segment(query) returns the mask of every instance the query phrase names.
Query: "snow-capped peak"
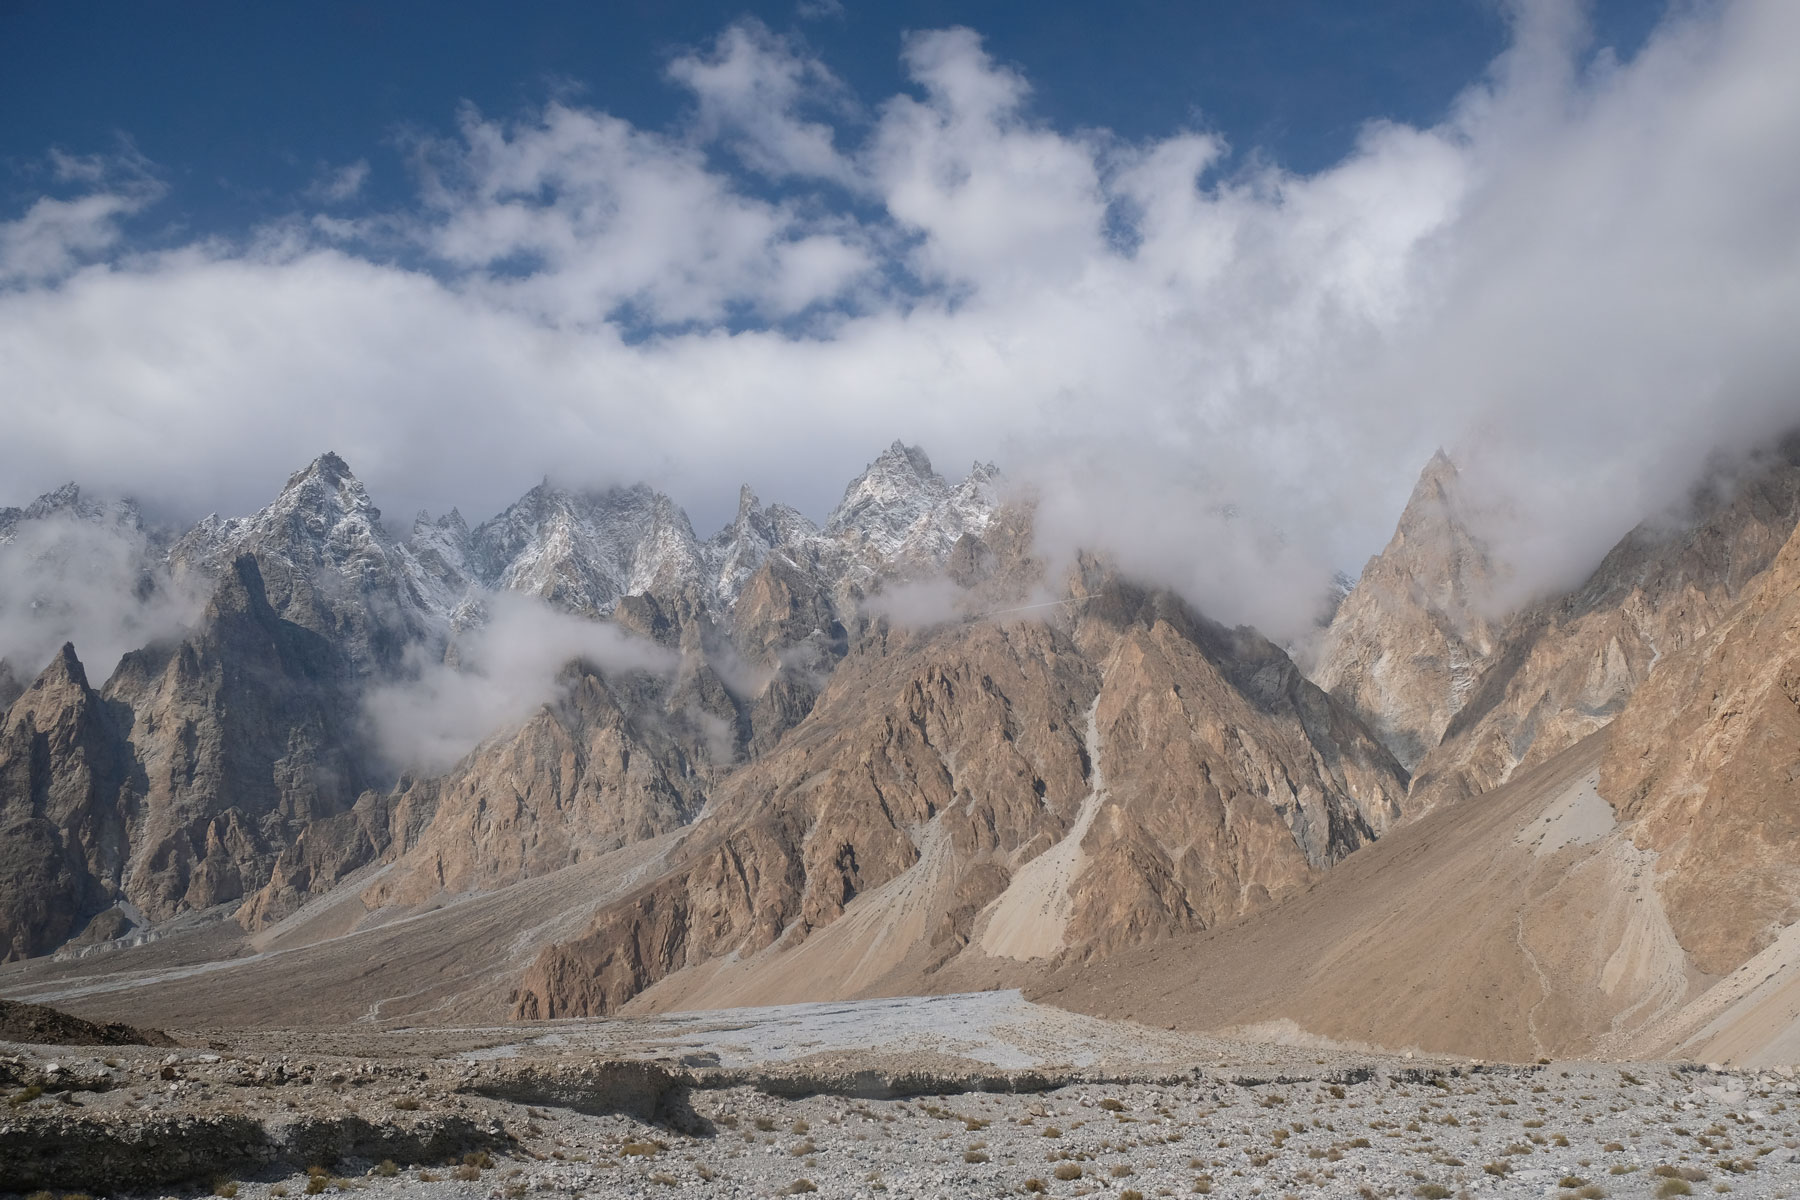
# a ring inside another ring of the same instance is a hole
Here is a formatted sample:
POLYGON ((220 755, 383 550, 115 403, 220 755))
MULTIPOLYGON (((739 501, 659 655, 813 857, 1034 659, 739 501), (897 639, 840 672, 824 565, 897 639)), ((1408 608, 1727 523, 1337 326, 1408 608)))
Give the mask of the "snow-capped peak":
POLYGON ((244 551, 278 554, 301 568, 329 567, 357 577, 385 569, 387 553, 398 545, 380 524, 380 512, 342 458, 329 451, 290 477, 275 501, 252 516, 222 519, 210 514, 178 542, 170 557, 183 566, 218 571, 244 551))
POLYGON ((98 500, 87 494, 75 482, 70 482, 40 496, 23 508, 12 507, 0 508, 0 544, 11 542, 25 523, 61 518, 114 527, 128 531, 143 531, 143 525, 140 513, 135 503, 129 500, 98 500))
POLYGON ((824 526, 826 533, 844 535, 861 542, 882 557, 890 557, 901 549, 907 531, 947 497, 950 489, 920 448, 906 446, 897 440, 851 483, 824 526))
POLYGON ((472 563, 483 582, 494 587, 531 593, 572 611, 609 614, 622 596, 654 590, 666 591, 701 582, 705 572, 701 550, 685 513, 664 495, 644 485, 593 492, 568 490, 545 482, 470 535, 472 563))
POLYGON ((821 548, 818 528, 796 510, 780 503, 762 507, 754 491, 746 484, 740 490, 738 510, 733 522, 709 539, 704 548, 713 602, 723 611, 731 609, 749 579, 772 554, 781 553, 797 565, 815 564, 821 548))
POLYGON ((953 488, 936 472, 923 451, 896 441, 847 489, 844 498, 826 524, 826 532, 850 543, 853 555, 863 564, 863 571, 878 569, 881 564, 921 559, 940 564, 963 533, 980 533, 986 528, 998 503, 996 484, 999 471, 991 464, 974 463, 967 477, 953 488))

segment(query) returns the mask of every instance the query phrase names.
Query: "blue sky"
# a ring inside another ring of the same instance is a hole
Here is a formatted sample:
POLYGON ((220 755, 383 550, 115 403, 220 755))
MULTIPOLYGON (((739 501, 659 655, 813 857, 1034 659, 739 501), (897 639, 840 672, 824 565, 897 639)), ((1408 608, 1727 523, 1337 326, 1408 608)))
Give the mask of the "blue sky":
POLYGON ((70 478, 192 515, 250 511, 321 450, 343 453, 399 527, 418 508, 488 517, 546 475, 581 487, 648 481, 687 505, 703 537, 732 513, 740 483, 820 517, 849 478, 895 437, 923 445, 950 476, 988 459, 1038 496, 1040 549, 1051 558, 1094 545, 1218 615, 1280 633, 1306 624, 1333 570, 1356 568, 1385 541, 1419 467, 1440 444, 1462 465, 1488 535, 1522 594, 1575 582, 1629 526, 1679 501, 1695 477, 1800 422, 1800 5, 1790 0, 1602 0, 1203 3, 865 8, 837 11, 705 5, 3 5, 0 20, 0 368, 11 406, 0 450, 0 503, 19 503, 70 478))
MULTIPOLYGON (((1499 0, 1258 0, 1123 0, 1119 3, 858 4, 596 3, 554 0, 524 4, 326 1, 318 4, 194 2, 175 6, 8 3, 0 9, 0 150, 12 201, 35 195, 47 149, 92 155, 127 137, 164 174, 173 191, 154 219, 197 231, 235 230, 294 208, 327 169, 367 161, 365 202, 396 205, 412 194, 404 150, 411 137, 446 130, 461 102, 502 117, 562 96, 653 128, 680 122, 691 100, 664 75, 669 59, 703 46, 733 21, 752 15, 774 30, 799 34, 860 98, 881 98, 905 88, 899 50, 906 31, 966 25, 979 31, 995 58, 1018 65, 1033 83, 1033 115, 1065 130, 1100 127, 1129 139, 1159 137, 1189 126, 1221 131, 1239 154, 1260 152, 1297 171, 1317 171, 1347 154, 1364 122, 1382 118, 1430 125, 1504 47, 1508 28, 1499 0)), ((1651 0, 1607 0, 1591 10, 1595 43, 1629 53, 1640 44, 1661 8, 1651 0)))

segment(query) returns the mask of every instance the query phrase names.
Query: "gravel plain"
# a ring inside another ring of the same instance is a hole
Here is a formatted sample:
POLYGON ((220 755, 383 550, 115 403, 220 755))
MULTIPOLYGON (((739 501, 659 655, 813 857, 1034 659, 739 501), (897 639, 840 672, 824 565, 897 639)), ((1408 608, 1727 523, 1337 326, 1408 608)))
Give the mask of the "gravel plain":
POLYGON ((473 1030, 179 1033, 180 1048, 0 1046, 0 1190, 26 1196, 234 1196, 238 1200, 360 1194, 370 1200, 521 1200, 525 1197, 752 1197, 1177 1196, 1800 1196, 1800 1083, 1789 1069, 1742 1073, 1690 1063, 1487 1063, 1302 1044, 1232 1042, 1085 1018, 993 994, 473 1030))

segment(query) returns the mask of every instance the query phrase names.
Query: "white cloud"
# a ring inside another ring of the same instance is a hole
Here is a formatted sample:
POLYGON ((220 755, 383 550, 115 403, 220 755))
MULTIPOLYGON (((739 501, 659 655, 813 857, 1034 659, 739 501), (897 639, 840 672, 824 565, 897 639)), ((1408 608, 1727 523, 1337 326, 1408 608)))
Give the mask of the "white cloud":
POLYGON ((454 665, 422 660, 415 649, 412 679, 371 688, 364 700, 379 749, 396 768, 442 772, 488 737, 512 732, 545 703, 552 703, 563 694, 558 680, 566 665, 577 659, 605 673, 639 671, 670 674, 676 666, 675 654, 608 623, 591 621, 556 610, 533 598, 511 592, 486 596, 487 621, 457 636, 454 665))
POLYGON ((697 103, 697 133, 706 140, 724 140, 748 168, 777 179, 793 176, 817 178, 855 186, 855 171, 835 146, 835 129, 823 120, 807 120, 801 112, 814 107, 823 117, 856 113, 847 89, 818 59, 807 56, 794 40, 777 37, 757 20, 747 18, 728 27, 708 53, 683 55, 669 64, 668 76, 694 93, 697 103))
POLYGON ((357 197, 362 191, 371 172, 371 167, 367 159, 359 159, 343 166, 323 171, 309 190, 311 197, 323 203, 336 205, 345 203, 357 197))
POLYGON ((83 264, 116 247, 122 239, 121 221, 162 196, 164 189, 154 177, 147 163, 127 141, 116 155, 75 156, 53 148, 47 152, 52 176, 58 183, 82 186, 90 190, 73 198, 38 197, 19 218, 0 222, 0 288, 55 284, 83 264))
POLYGON ((465 111, 459 141, 433 147, 428 193, 432 209, 415 227, 420 242, 444 264, 469 273, 463 283, 490 303, 527 312, 558 325, 591 326, 615 317, 663 326, 718 322, 740 305, 763 317, 781 318, 834 298, 873 265, 846 222, 804 222, 794 207, 756 199, 734 188, 729 178, 709 169, 701 151, 609 116, 552 103, 537 121, 506 126, 465 111))
POLYGON ((883 618, 900 627, 922 629, 949 621, 963 614, 960 605, 966 594, 944 577, 890 583, 878 592, 866 598, 861 607, 872 617, 883 618))
POLYGON ((22 522, 14 539, 0 544, 0 661, 10 664, 17 678, 28 681, 44 668, 63 643, 72 641, 94 688, 100 688, 126 652, 181 632, 200 613, 202 599, 179 588, 163 571, 151 572, 144 533, 128 524, 84 520, 71 515, 58 514, 22 522))
POLYGON ((294 466, 327 446, 345 454, 388 509, 497 510, 546 472, 576 483, 645 480, 670 489, 704 525, 731 512, 740 481, 819 514, 875 449, 897 436, 923 443, 941 463, 994 459, 1045 495, 1048 538, 1110 545, 1139 571, 1182 588, 1217 616, 1291 632, 1331 574, 1381 545, 1422 461, 1443 443, 1521 520, 1496 530, 1525 587, 1569 582, 1637 518, 1680 492, 1714 449, 1738 450, 1800 419, 1800 155, 1800 5, 1744 0, 1681 10, 1629 62, 1585 54, 1568 4, 1519 4, 1515 45, 1436 127, 1371 124, 1341 164, 1302 176, 1191 130, 1139 143, 1051 128, 1033 116, 1028 82, 962 29, 920 35, 904 46, 909 93, 857 102, 796 43, 744 24, 670 68, 698 105, 690 122, 660 133, 562 103, 515 123, 465 113, 457 135, 425 148, 421 201, 408 210, 288 225, 239 249, 208 242, 152 255, 130 254, 101 198, 83 236, 17 234, 26 281, 0 294, 0 354, 17 407, 0 450, 0 475, 26 494, 69 477, 226 512, 259 504, 294 466), (396 244, 424 250, 430 273, 393 265, 396 244))

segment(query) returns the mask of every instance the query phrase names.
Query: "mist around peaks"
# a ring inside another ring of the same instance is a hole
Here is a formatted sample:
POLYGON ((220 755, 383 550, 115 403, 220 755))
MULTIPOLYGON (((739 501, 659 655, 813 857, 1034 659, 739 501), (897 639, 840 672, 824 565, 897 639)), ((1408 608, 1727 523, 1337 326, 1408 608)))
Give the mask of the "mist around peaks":
POLYGON ((1511 5, 1512 43, 1433 125, 1371 121, 1341 163, 1303 174, 1197 127, 1134 142, 1045 123, 1026 79, 966 28, 919 32, 900 49, 905 88, 845 105, 841 80, 807 42, 743 21, 670 66, 699 120, 651 129, 569 100, 506 118, 466 111, 421 147, 418 201, 389 211, 297 197, 294 218, 251 239, 136 245, 134 221, 180 216, 180 189, 126 186, 122 172, 87 172, 88 201, 0 221, 0 246, 30 246, 29 260, 0 262, 0 357, 19 405, 0 451, 0 474, 28 493, 71 477, 196 512, 249 510, 292 465, 293 446, 337 445, 393 511, 496 511, 545 474, 585 488, 648 480, 711 528, 728 521, 743 481, 819 520, 870 451, 898 434, 946 462, 995 461, 1040 492, 1051 547, 1097 546, 1226 623, 1252 623, 1278 638, 1309 623, 1315 598, 1381 547, 1430 449, 1447 446, 1471 482, 1519 519, 1496 522, 1491 544, 1526 594, 1568 585, 1634 523, 1685 495, 1714 455, 1765 444, 1800 417, 1792 314, 1800 310, 1800 77, 1791 68, 1800 10, 1783 0, 1676 6, 1631 57, 1592 44, 1572 5, 1511 5))

